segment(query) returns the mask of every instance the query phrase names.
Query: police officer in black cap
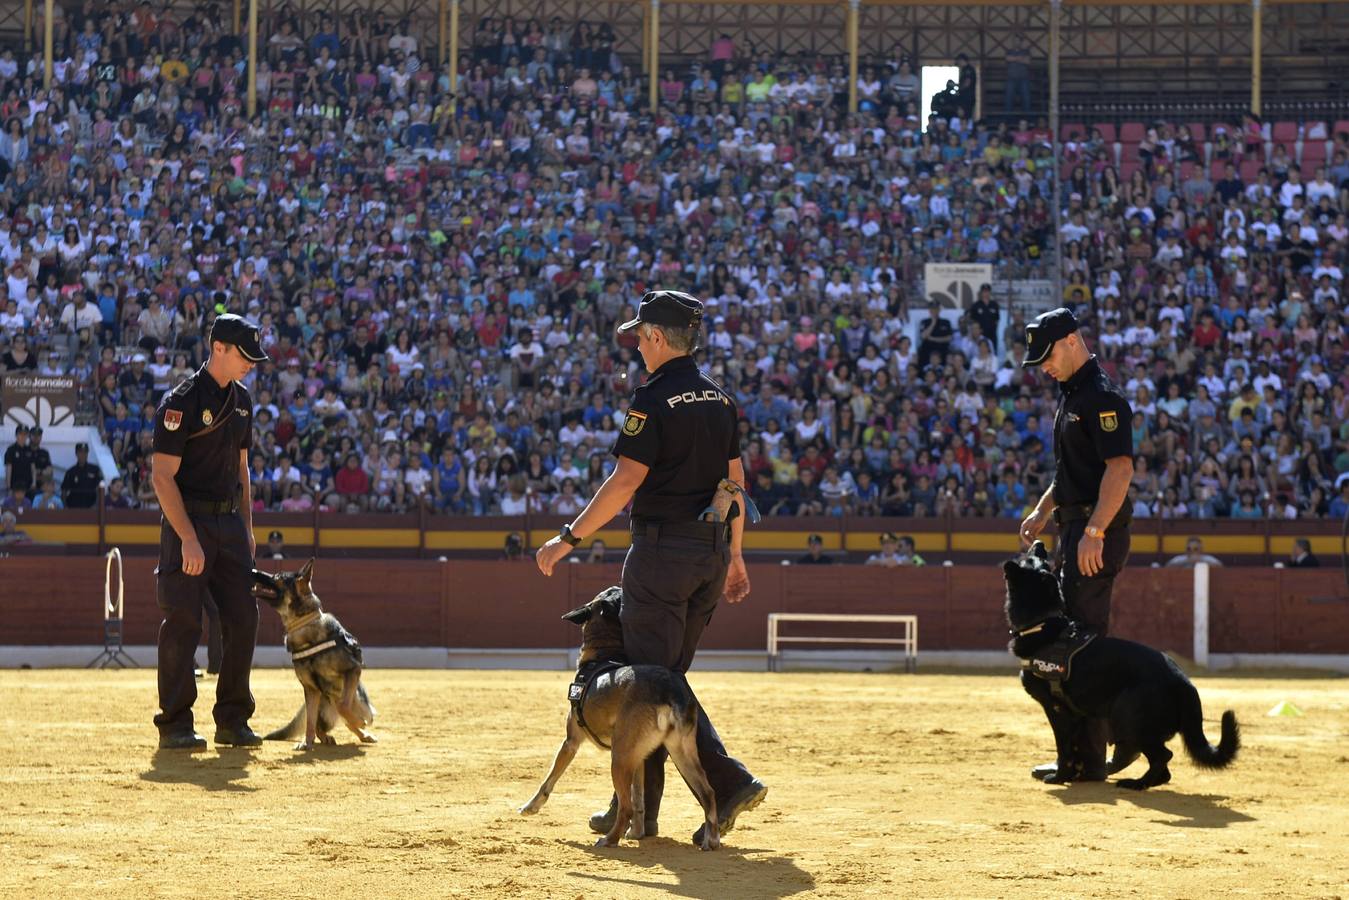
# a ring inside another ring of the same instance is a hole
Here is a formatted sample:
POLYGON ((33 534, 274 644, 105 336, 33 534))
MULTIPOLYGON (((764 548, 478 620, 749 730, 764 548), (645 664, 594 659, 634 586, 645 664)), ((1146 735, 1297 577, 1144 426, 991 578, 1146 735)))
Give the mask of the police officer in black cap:
POLYGON ((75 445, 76 463, 67 469, 62 480, 62 500, 67 509, 92 508, 96 505, 98 487, 102 480, 101 469, 88 461, 89 447, 88 443, 80 442, 75 445))
MULTIPOLYGON (((1073 313, 1065 307, 1041 314, 1027 328, 1025 368, 1036 366, 1059 383, 1061 392, 1054 423, 1055 476, 1053 482, 1021 526, 1021 542, 1028 547, 1053 518, 1059 529, 1060 581, 1069 616, 1101 636, 1108 632, 1112 586, 1129 554, 1131 507, 1125 502, 1133 471, 1132 412, 1126 397, 1101 368, 1095 355, 1088 350, 1073 313)), ((1106 777, 1106 726, 1104 720, 1086 720, 1075 739, 1078 772, 1061 775, 1054 764, 1035 767, 1032 774, 1040 779, 1099 781, 1106 777)))
POLYGON ((6 449, 4 457, 7 479, 7 487, 12 490, 21 488, 31 495, 36 481, 35 456, 29 441, 29 428, 23 424, 15 427, 15 442, 6 449))
POLYGON ((255 546, 251 518, 248 451, 251 445, 251 396, 239 381, 268 358, 260 346, 258 326, 234 314, 218 315, 210 332, 210 355, 205 365, 163 397, 155 416, 153 484, 163 513, 156 598, 164 615, 158 642, 159 713, 155 718, 162 749, 205 749, 206 741, 194 732, 192 706, 195 700, 194 653, 201 636, 203 607, 209 596, 219 609, 223 645, 214 714, 216 743, 238 746, 259 746, 261 739, 247 724, 255 709, 249 683, 259 611, 250 589, 255 546))
MULTIPOLYGON (((547 576, 570 550, 596 532, 631 502, 632 542, 623 567, 621 613, 625 654, 629 663, 661 665, 683 673, 690 668, 701 635, 723 593, 729 603, 741 602, 751 591, 742 552, 743 514, 724 522, 703 519, 722 478, 744 487, 735 402, 717 383, 697 369, 693 356, 700 334, 703 306, 696 298, 678 291, 653 291, 642 298, 637 317, 619 326, 619 335, 633 334, 650 378, 636 390, 613 450, 618 465, 584 510, 536 553, 540 570, 547 576)), ((768 788, 728 754, 705 712, 700 709, 697 736, 699 758, 716 795, 721 833, 729 831, 739 815, 761 803, 768 788)), ((645 772, 645 827, 647 836, 655 835, 664 780, 665 752, 660 749, 647 760, 645 772)), ((591 816, 590 827, 601 834, 611 828, 617 802, 612 800, 608 811, 591 816)), ((744 493, 740 493, 740 510, 749 509, 744 493)), ((701 843, 701 826, 692 841, 701 843)))

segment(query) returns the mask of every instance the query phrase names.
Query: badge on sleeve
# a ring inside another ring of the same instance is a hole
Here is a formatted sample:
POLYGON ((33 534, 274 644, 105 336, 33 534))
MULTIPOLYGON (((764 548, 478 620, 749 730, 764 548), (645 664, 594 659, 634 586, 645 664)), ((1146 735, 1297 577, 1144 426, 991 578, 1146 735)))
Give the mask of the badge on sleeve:
POLYGON ((622 427, 622 433, 628 436, 636 436, 641 432, 646 423, 647 415, 642 413, 629 410, 622 427))
POLYGON ((178 410, 167 409, 164 413, 163 421, 166 430, 172 432, 178 430, 182 422, 182 412, 178 410))
POLYGON ((1116 411, 1099 412, 1100 426, 1104 432, 1113 432, 1117 430, 1119 422, 1116 411))

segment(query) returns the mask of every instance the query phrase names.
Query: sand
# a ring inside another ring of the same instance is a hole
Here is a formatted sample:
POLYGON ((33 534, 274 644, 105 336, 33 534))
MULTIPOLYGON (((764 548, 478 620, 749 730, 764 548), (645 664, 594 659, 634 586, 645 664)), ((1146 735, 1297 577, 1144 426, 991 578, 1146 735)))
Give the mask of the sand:
MULTIPOLYGON (((255 751, 215 747, 196 755, 155 750, 153 671, 99 672, 42 670, 0 672, 1 748, 0 897, 202 897, 763 898, 792 897, 1347 897, 1349 888, 1349 682, 1330 678, 1200 678, 1210 738, 1216 742, 1218 713, 1232 707, 1243 725, 1245 745, 1234 767, 1222 772, 1197 771, 1174 740, 1173 783, 1140 795, 1103 784, 1050 788, 1032 781, 1027 770, 1053 753, 1043 716, 1010 674, 697 674, 691 679, 731 749, 771 786, 766 804, 743 818, 718 852, 701 853, 687 839, 701 819, 695 803, 672 770, 658 838, 596 850, 584 819, 610 795, 606 753, 583 748, 545 809, 529 818, 514 811, 533 794, 561 738, 568 673, 370 670, 365 679, 379 711, 377 745, 361 746, 344 732, 340 745, 302 754, 279 742, 255 751), (1283 698, 1304 710, 1300 719, 1264 715, 1283 698)), ((259 730, 284 723, 301 701, 299 686, 287 671, 255 672, 259 730)), ((210 737, 210 679, 198 701, 198 729, 210 737)))

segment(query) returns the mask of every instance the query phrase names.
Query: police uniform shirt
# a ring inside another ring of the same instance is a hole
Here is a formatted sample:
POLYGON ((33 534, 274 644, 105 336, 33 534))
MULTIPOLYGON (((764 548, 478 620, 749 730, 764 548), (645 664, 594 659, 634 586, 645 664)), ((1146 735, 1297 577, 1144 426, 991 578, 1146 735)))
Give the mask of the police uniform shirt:
POLYGON ((1094 503, 1098 498, 1100 485, 1106 469, 1105 460, 1116 457, 1132 457, 1132 411, 1124 395, 1101 369, 1096 357, 1092 356, 1070 379, 1060 385, 1061 395, 1054 423, 1055 436, 1054 449, 1056 464, 1054 500, 1060 506, 1094 503))
POLYGON ((650 470, 636 492, 632 507, 632 517, 651 522, 691 522, 698 518, 711 501, 717 484, 728 475, 728 461, 739 458, 738 415, 735 403, 716 382, 698 370, 692 356, 676 357, 662 365, 645 384, 637 388, 612 452, 648 466, 650 470))
POLYGON ((33 456, 33 463, 35 471, 40 474, 42 472, 52 468, 52 462, 50 454, 45 447, 32 448, 33 456))
POLYGON ((250 449, 252 441, 251 415, 252 405, 249 391, 236 381, 222 388, 204 367, 181 383, 162 400, 156 413, 153 452, 181 457, 182 461, 175 480, 184 499, 217 502, 233 499, 239 486, 239 451, 250 449), (222 417, 226 420, 208 434, 202 434, 222 417))
POLYGON ((64 502, 68 508, 91 508, 96 504, 98 484, 101 480, 101 473, 98 467, 88 462, 81 464, 77 462, 66 471, 62 484, 62 491, 64 502))

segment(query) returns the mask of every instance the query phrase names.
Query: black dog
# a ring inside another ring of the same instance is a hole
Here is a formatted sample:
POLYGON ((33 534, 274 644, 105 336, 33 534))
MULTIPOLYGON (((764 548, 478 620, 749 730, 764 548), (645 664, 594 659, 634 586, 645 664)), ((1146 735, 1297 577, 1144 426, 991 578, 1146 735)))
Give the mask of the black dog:
POLYGON ((1083 717, 1108 719, 1115 743, 1115 758, 1106 766, 1109 774, 1120 772, 1143 754, 1150 766, 1141 778, 1119 780, 1119 786, 1139 790, 1167 783, 1171 776, 1167 764, 1173 756, 1164 744, 1179 732, 1194 763, 1207 768, 1223 768, 1233 761, 1239 747, 1239 730, 1233 711, 1222 714, 1220 743, 1215 749, 1204 735, 1201 702, 1195 687, 1170 659, 1154 649, 1126 640, 1095 636, 1067 618, 1058 580, 1049 564, 1044 545, 1038 540, 1027 554, 1008 560, 1003 567, 1007 590, 1005 611, 1013 639, 1008 647, 1022 662, 1022 687, 1043 706, 1055 735, 1058 771, 1044 780, 1049 784, 1089 779, 1073 745, 1075 727, 1083 717))

